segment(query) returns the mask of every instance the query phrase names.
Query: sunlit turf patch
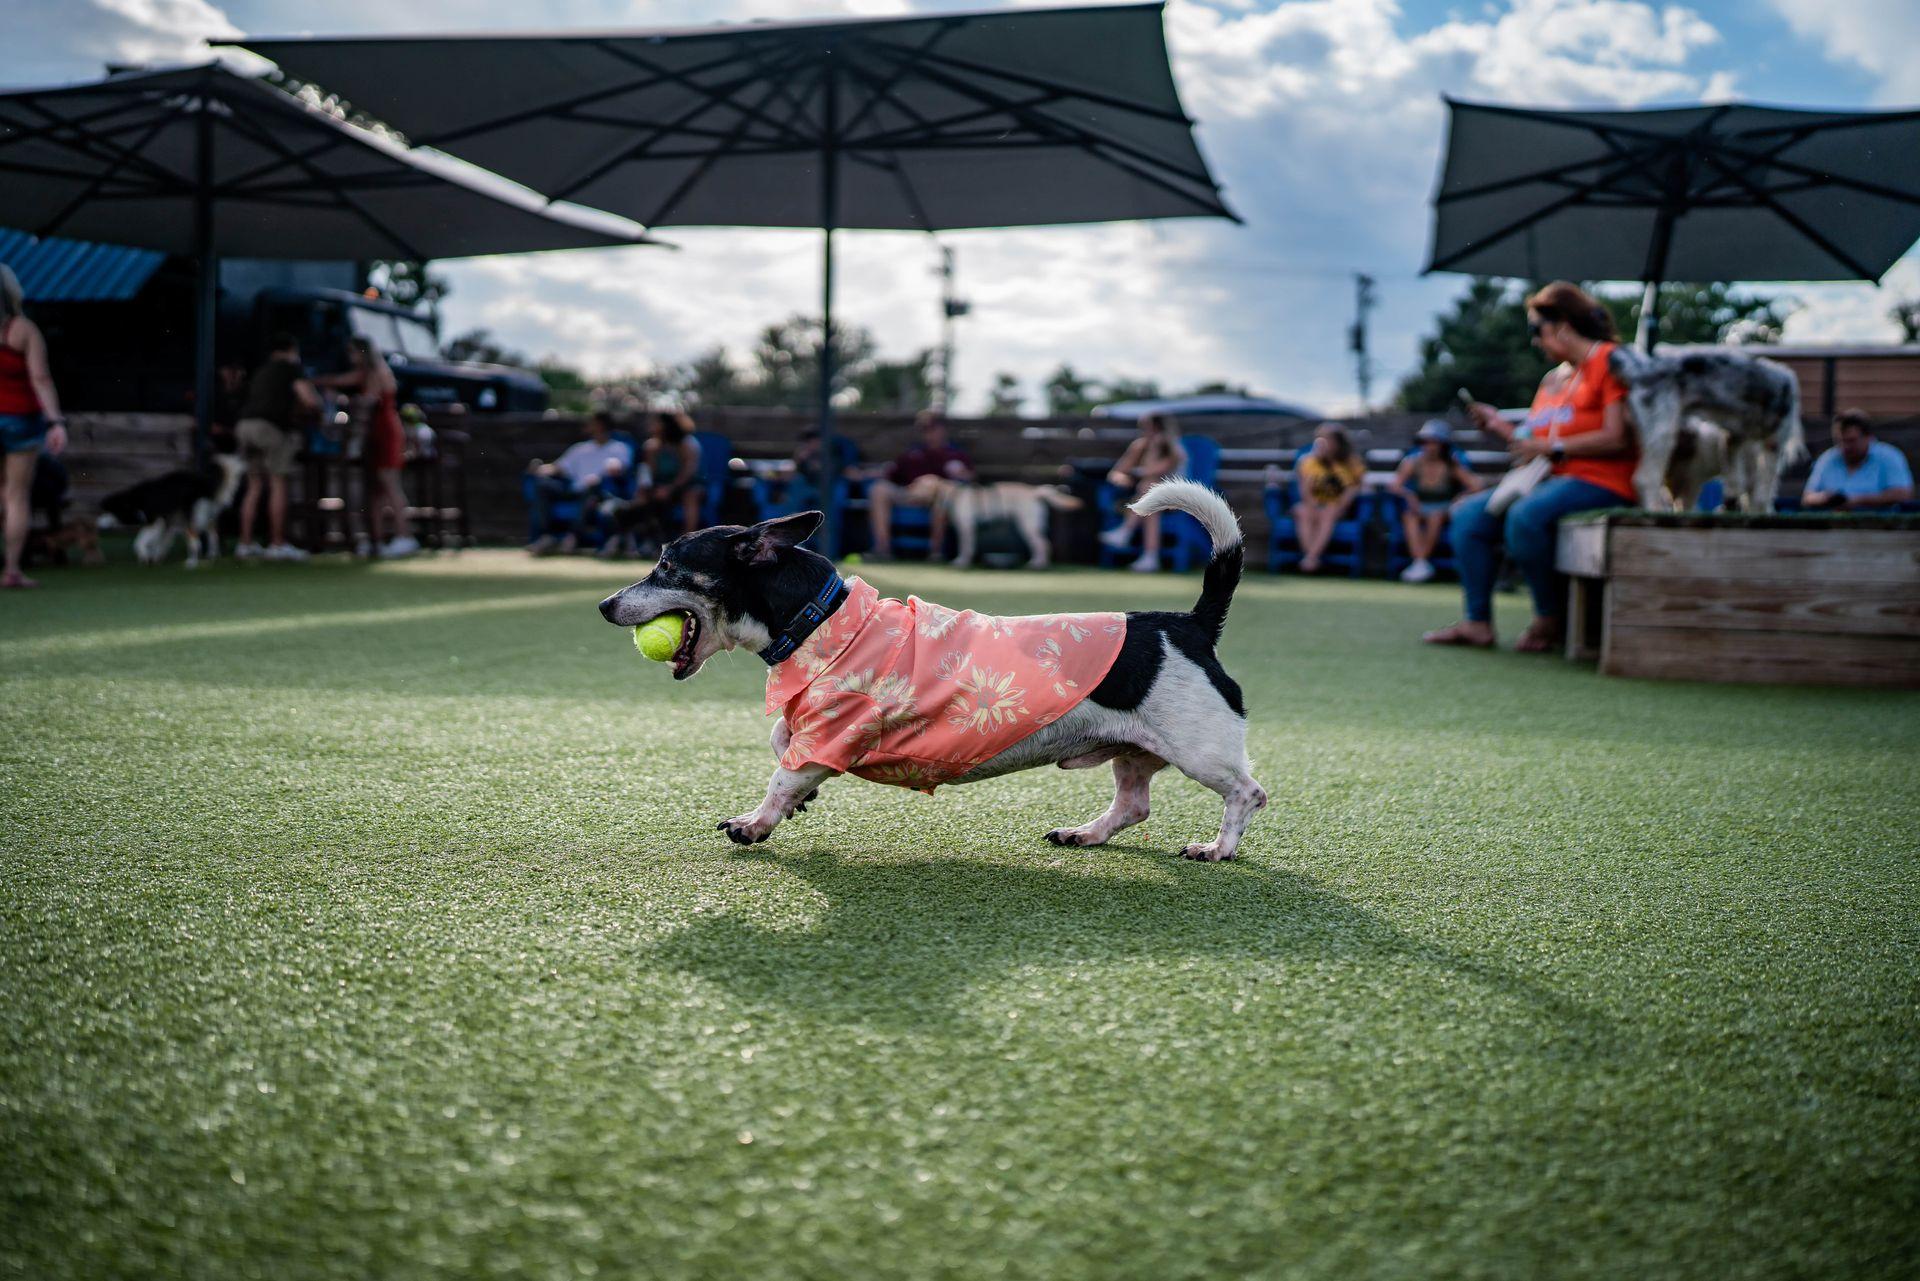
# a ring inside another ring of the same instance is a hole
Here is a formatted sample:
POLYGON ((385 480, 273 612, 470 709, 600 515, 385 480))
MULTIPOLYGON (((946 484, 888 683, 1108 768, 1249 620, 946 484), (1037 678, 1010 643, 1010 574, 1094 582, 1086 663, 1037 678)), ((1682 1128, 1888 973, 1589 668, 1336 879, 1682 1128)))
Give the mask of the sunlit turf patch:
MULTIPOLYGON (((0 1276, 718 1275, 1882 1275, 1915 1252, 1920 1163, 1915 1022, 1920 700, 1904 695, 1611 682, 1557 660, 1425 650, 1412 637, 1454 613, 1449 589, 1249 577, 1229 621, 1224 660, 1248 691, 1256 774, 1274 795, 1232 866, 1188 866, 1169 852, 1214 830, 1217 798, 1163 775, 1151 819, 1105 850, 1059 851, 1039 837, 1105 806, 1105 772, 1037 771, 932 797, 844 782, 762 848, 737 852, 711 826, 756 801, 770 766, 758 660, 736 654, 677 686, 592 608, 639 569, 477 553, 400 565, 72 571, 0 608, 0 1276)), ((1189 604, 1198 578, 969 574, 901 565, 862 569, 885 590, 1007 612, 1189 604)))

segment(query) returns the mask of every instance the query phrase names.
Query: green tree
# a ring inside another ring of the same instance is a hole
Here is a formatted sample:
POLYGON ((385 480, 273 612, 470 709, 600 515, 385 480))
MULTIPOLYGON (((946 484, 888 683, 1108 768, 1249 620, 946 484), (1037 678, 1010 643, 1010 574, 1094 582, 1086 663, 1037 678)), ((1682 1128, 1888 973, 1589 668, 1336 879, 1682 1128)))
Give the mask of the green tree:
POLYGON ((1108 402, 1160 399, 1162 395, 1158 381, 1150 379, 1139 379, 1123 376, 1101 384, 1099 400, 1103 403, 1108 402))
POLYGON ((1909 344, 1920 343, 1920 298, 1900 300, 1890 309, 1888 315, 1900 326, 1902 333, 1901 342, 1909 344))
POLYGON ((1026 397, 1020 390, 1018 379, 1013 374, 1003 371, 996 374, 986 413, 990 417, 1012 417, 1018 415, 1026 397))
POLYGON ((673 370, 672 382, 691 403, 707 407, 755 403, 731 357, 723 346, 716 345, 673 370))
MULTIPOLYGON (((750 355, 749 403, 783 407, 803 412, 816 408, 820 341, 822 326, 820 319, 797 314, 764 329, 750 355)), ((834 325, 834 394, 859 382, 872 366, 876 345, 872 335, 860 326, 834 325)))
POLYGON ((857 407, 863 411, 909 413, 930 407, 932 403, 933 378, 932 374, 933 352, 923 350, 907 360, 894 362, 873 360, 848 381, 857 395, 857 407))
POLYGON ((548 388, 550 407, 563 412, 584 413, 593 408, 596 398, 596 389, 580 371, 549 356, 538 363, 534 369, 548 388))
POLYGON ((432 271, 428 262, 417 260, 378 260, 369 265, 368 279, 392 301, 400 305, 437 310, 438 305, 451 291, 451 284, 446 277, 432 271))
POLYGON ((489 329, 478 328, 460 335, 447 342, 443 348, 444 355, 451 360, 499 364, 525 368, 533 363, 525 354, 504 346, 497 342, 489 329))
POLYGON ((1063 363, 1043 382, 1043 393, 1048 415, 1054 417, 1085 416, 1098 402, 1096 385, 1076 374, 1070 365, 1063 363))

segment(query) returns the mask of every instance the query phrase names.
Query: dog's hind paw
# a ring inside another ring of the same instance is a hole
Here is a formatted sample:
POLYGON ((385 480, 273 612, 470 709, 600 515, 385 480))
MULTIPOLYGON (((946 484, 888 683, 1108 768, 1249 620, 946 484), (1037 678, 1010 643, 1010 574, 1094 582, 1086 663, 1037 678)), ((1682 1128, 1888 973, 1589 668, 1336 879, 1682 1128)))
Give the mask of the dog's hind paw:
POLYGON ((1235 857, 1234 851, 1229 850, 1224 852, 1220 849, 1218 840, 1212 842, 1189 844, 1182 850, 1182 857, 1191 860, 1212 862, 1229 861, 1235 857))

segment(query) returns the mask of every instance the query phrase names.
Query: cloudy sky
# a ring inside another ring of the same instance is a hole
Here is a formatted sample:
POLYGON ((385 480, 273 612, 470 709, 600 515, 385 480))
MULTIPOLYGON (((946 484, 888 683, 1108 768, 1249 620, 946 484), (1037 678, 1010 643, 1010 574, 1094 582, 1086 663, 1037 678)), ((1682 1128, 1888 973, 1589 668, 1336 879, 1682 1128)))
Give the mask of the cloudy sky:
MULTIPOLYGON (((1441 94, 1542 105, 1659 104, 1706 98, 1847 107, 1920 104, 1920 5, 1911 0, 1704 0, 1691 6, 1626 0, 1287 0, 1172 0, 1166 15, 1176 75, 1211 166, 1246 226, 1197 221, 952 234, 962 293, 976 308, 960 329, 958 408, 978 407, 996 371, 1012 371, 1031 388, 1062 360, 1088 376, 1154 377, 1170 389, 1220 377, 1336 411, 1357 399, 1345 340, 1356 270, 1378 279, 1376 400, 1413 361, 1419 334, 1461 284, 1460 277, 1419 277, 1441 137, 1441 94)), ((483 325, 524 351, 555 354, 602 374, 683 359, 718 342, 741 350, 763 323, 818 305, 818 233, 672 229, 679 253, 644 248, 447 263, 455 288, 445 312, 450 332, 483 325)), ((104 61, 168 61, 201 56, 205 37, 667 25, 734 19, 980 9, 988 0, 426 0, 9 0, 0 83, 46 83, 95 75, 104 61)), ((938 331, 936 248, 926 236, 868 232, 841 236, 839 307, 897 356, 934 343, 938 331)), ((1789 323, 1790 340, 1887 341, 1897 332, 1884 315, 1896 296, 1920 294, 1920 255, 1908 254, 1882 286, 1793 286, 1802 308, 1789 323)))

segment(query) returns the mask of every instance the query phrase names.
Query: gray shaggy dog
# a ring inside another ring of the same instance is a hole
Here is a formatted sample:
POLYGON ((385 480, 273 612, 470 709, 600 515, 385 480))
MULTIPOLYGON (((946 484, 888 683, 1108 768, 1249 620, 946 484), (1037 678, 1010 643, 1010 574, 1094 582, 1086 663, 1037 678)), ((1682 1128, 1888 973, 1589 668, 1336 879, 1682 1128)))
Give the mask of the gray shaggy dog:
MULTIPOLYGON (((1773 511, 1781 469, 1806 455, 1797 378, 1783 364, 1725 349, 1654 357, 1622 345, 1610 357, 1613 371, 1629 388, 1628 409, 1639 431, 1641 458, 1634 480, 1643 506, 1651 510, 1671 510, 1668 481, 1677 453, 1686 451, 1689 441, 1704 436, 1689 424, 1704 422, 1724 432, 1726 508, 1760 513, 1773 511)), ((1701 475, 1697 457, 1692 467, 1680 466, 1679 473, 1692 472, 1689 484, 1673 488, 1687 502, 1710 475, 1701 475)))

